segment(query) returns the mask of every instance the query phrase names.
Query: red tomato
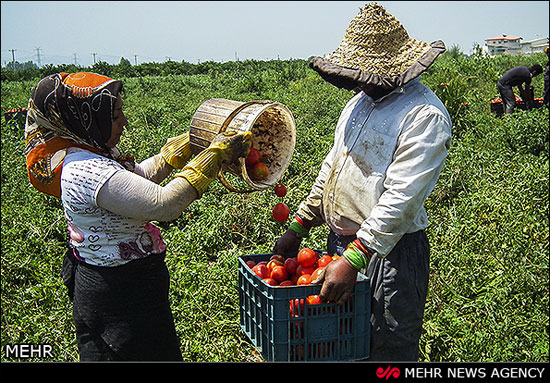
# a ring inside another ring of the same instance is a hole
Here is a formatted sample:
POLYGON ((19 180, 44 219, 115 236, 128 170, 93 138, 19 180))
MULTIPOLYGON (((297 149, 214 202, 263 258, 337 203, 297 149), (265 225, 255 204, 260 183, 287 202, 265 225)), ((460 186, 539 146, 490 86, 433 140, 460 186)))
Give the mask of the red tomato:
POLYGON ((289 301, 289 306, 290 316, 293 317, 297 317, 301 315, 302 315, 303 311, 304 299, 294 299, 289 301))
POLYGON ((246 159, 245 158, 245 162, 247 166, 252 166, 256 164, 260 161, 261 156, 260 152, 256 149, 252 147, 251 146, 250 151, 246 159))
POLYGON ((293 285, 296 285, 298 277, 298 275, 293 275, 290 277, 290 281, 291 281, 293 285))
POLYGON ((309 267, 314 265, 318 258, 318 254, 314 251, 308 248, 304 248, 298 253, 297 257, 298 263, 304 267, 309 267))
POLYGON ((283 287, 284 286, 293 286, 296 284, 290 280, 286 279, 288 280, 285 280, 279 283, 279 286, 283 287))
POLYGON ((285 259, 282 255, 276 254, 272 256, 271 255, 270 260, 278 260, 282 263, 284 264, 285 260, 285 259))
POLYGON ((252 268, 252 270, 256 275, 262 279, 267 278, 269 275, 266 265, 258 264, 252 268))
POLYGON ((296 258, 289 258, 285 260, 284 265, 285 268, 289 275, 294 275, 296 274, 296 270, 298 266, 298 263, 296 258))
POLYGON ((325 255, 320 258, 319 257, 318 263, 318 267, 325 267, 334 259, 329 255, 325 255))
POLYGON ((271 278, 264 278, 263 281, 267 284, 271 286, 277 286, 278 283, 273 279, 271 278))
POLYGON ((310 284, 311 280, 311 275, 307 274, 304 274, 300 276, 297 281, 297 285, 306 285, 310 284))
POLYGON ((252 170, 252 178, 259 181, 267 179, 269 175, 269 171, 268 166, 261 162, 259 162, 253 166, 251 170, 252 170))
POLYGON ((279 197, 283 197, 287 194, 287 190, 286 186, 282 184, 277 184, 279 185, 276 185, 274 190, 276 195, 279 197))
POLYGON ((247 266, 252 269, 256 264, 254 261, 250 260, 248 261, 246 261, 247 266))
POLYGON ((323 303, 319 296, 320 295, 311 295, 306 298, 306 303, 312 305, 314 305, 323 303))
POLYGON ((284 264, 278 260, 270 260, 267 265, 267 269, 269 274, 272 272, 274 267, 277 266, 281 266, 284 264))
POLYGON ((290 211, 287 205, 283 203, 277 203, 274 207, 273 212, 272 214, 274 219, 279 222, 283 222, 287 220, 289 216, 290 211))
POLYGON ((262 262, 258 262, 257 265, 263 265, 267 266, 268 261, 260 261, 262 262))
POLYGON ((282 282, 288 278, 288 274, 283 266, 275 266, 272 270, 270 276, 273 279, 278 283, 282 282))
POLYGON ((322 267, 318 267, 320 268, 315 269, 313 273, 311 275, 311 281, 312 281, 316 280, 319 275, 324 268, 322 267))
POLYGON ((309 274, 310 275, 315 271, 316 267, 315 266, 305 267, 301 266, 303 265, 298 265, 298 266, 296 270, 296 274, 297 276, 301 276, 305 274, 309 274))

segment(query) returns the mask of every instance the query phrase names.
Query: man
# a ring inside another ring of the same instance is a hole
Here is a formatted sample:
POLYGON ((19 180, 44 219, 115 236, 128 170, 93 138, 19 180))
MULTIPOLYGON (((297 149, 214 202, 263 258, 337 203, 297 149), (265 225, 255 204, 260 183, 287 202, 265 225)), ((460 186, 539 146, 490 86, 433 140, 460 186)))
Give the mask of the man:
POLYGON ((530 67, 524 66, 516 67, 508 71, 498 80, 497 85, 500 94, 504 104, 504 114, 512 114, 516 104, 514 93, 512 89, 515 85, 519 88, 519 92, 527 106, 531 106, 533 102, 533 95, 530 89, 531 79, 541 73, 542 73, 542 67, 537 64, 530 67))
POLYGON ((281 254, 297 250, 310 228, 325 223, 331 228, 327 243, 328 253, 342 255, 327 266, 324 273, 316 282, 323 282, 320 296, 325 301, 343 304, 353 289, 358 271, 365 268, 371 284, 371 360, 418 360, 420 337, 429 276, 429 246, 426 234, 427 218, 423 205, 438 179, 450 146, 451 138, 451 118, 441 102, 418 78, 446 48, 440 40, 430 44, 410 38, 401 24, 376 3, 366 5, 351 22, 340 46, 325 58, 315 57, 309 65, 326 80, 341 89, 362 89, 346 105, 336 126, 334 145, 325 160, 308 197, 300 205, 294 220, 275 246, 275 251, 281 254))

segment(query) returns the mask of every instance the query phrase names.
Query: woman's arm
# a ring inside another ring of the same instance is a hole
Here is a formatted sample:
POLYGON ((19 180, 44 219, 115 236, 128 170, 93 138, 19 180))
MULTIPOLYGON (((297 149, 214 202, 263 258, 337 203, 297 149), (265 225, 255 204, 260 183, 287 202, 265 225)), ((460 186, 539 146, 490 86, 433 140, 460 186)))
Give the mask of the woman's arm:
POLYGON ((176 177, 165 186, 160 186, 154 182, 139 175, 128 171, 118 171, 109 178, 99 190, 96 201, 100 207, 122 216, 145 220, 170 221, 179 217, 185 208, 198 198, 198 194, 195 188, 184 178, 176 177))
POLYGON ((157 184, 159 184, 171 173, 174 168, 166 162, 160 153, 156 155, 147 159, 136 165, 134 173, 139 175, 157 184))

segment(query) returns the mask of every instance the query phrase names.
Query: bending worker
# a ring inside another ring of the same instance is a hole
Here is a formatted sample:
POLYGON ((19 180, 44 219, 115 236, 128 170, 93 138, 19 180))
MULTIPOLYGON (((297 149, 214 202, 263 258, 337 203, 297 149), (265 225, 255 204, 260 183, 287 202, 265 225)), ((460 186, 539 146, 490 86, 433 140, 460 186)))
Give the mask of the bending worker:
POLYGON ((73 304, 73 315, 80 360, 183 360, 168 298, 169 276, 164 260, 166 247, 159 230, 148 221, 167 221, 176 219, 191 202, 201 197, 218 173, 222 163, 231 163, 248 153, 250 137, 248 133, 229 136, 220 136, 192 160, 188 133, 167 140, 160 153, 140 163, 135 163, 132 157, 121 155, 116 147, 128 122, 122 110, 122 82, 92 73, 58 73, 42 79, 32 91, 25 129, 27 170, 30 181, 37 190, 61 199, 69 231, 70 247, 64 257, 62 274, 73 304), (174 169, 182 169, 165 187, 158 186, 174 169))
POLYGON ((320 298, 325 301, 343 304, 354 287, 358 271, 365 268, 371 284, 371 360, 417 360, 429 277, 429 242, 424 230, 427 225, 427 215, 423 205, 438 179, 451 144, 451 120, 447 111, 436 95, 419 81, 419 77, 446 48, 440 40, 430 44, 410 38, 402 25, 376 3, 368 3, 350 23, 340 46, 325 58, 317 57, 310 62, 310 67, 319 73, 323 79, 339 88, 361 89, 345 106, 336 125, 334 145, 323 162, 318 176, 307 198, 300 204, 294 220, 275 246, 275 251, 281 254, 297 250, 311 228, 326 223, 331 229, 326 243, 329 254, 343 255, 328 265, 316 283, 322 283, 320 298))
POLYGON ((533 95, 530 90, 531 79, 541 73, 542 73, 542 67, 537 64, 530 67, 524 66, 516 67, 508 71, 498 80, 497 85, 500 94, 504 104, 504 113, 508 114, 512 113, 516 104, 515 97, 512 87, 517 86, 524 102, 529 106, 533 103, 533 95))

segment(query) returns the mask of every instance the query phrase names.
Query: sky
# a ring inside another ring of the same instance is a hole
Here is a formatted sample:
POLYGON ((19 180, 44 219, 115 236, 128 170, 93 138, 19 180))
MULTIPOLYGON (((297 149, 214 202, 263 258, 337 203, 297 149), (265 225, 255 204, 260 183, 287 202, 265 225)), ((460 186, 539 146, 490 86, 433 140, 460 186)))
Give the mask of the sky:
MULTIPOLYGON (((301 58, 306 59, 312 56, 323 56, 333 51, 342 42, 347 26, 367 1, 1 1, 1 58, 3 67, 14 58, 19 62, 31 61, 42 64, 75 63, 82 66, 89 66, 100 60, 116 65, 123 56, 133 64, 146 62, 183 61, 195 63, 211 60, 221 62, 250 59, 263 60, 301 58)), ((443 40, 448 48, 458 46, 463 53, 471 54, 475 43, 483 45, 485 39, 503 34, 519 36, 525 41, 549 36, 549 1, 377 1, 401 22, 411 37, 428 42, 443 40)))

